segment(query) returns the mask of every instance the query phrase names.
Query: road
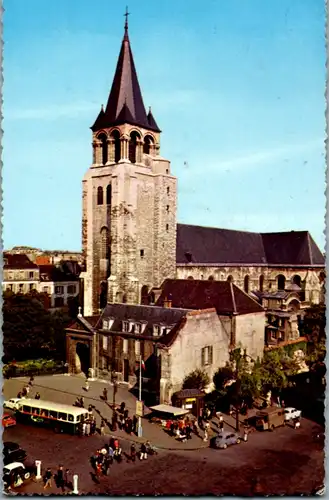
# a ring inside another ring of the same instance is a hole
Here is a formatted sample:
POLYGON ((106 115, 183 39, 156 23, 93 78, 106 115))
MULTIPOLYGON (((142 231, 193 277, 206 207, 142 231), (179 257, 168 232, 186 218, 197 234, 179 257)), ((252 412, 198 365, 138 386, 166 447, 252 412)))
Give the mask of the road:
MULTIPOLYGON (((156 444, 163 443, 163 447, 170 443, 180 449, 174 451, 161 449, 157 456, 149 456, 147 462, 113 464, 109 477, 101 477, 99 483, 94 483, 89 462, 90 455, 110 437, 95 436, 82 438, 66 435, 58 435, 47 429, 21 425, 5 430, 3 440, 17 442, 26 450, 31 461, 38 459, 42 461, 42 468, 51 467, 55 473, 59 463, 79 475, 79 490, 81 494, 116 494, 143 495, 168 494, 204 495, 208 494, 223 495, 251 495, 251 485, 255 476, 259 476, 264 493, 274 495, 309 495, 313 489, 323 482, 324 472, 324 453, 321 445, 312 438, 314 433, 321 428, 308 419, 302 419, 301 429, 295 430, 289 426, 277 429, 273 432, 252 432, 247 443, 230 447, 226 450, 212 450, 194 435, 192 442, 194 448, 202 447, 194 451, 189 450, 169 437, 159 428, 152 427, 154 436, 151 441, 156 444)), ((29 494, 43 493, 42 484, 31 482, 18 491, 29 494)), ((5 396, 16 396, 16 385, 23 382, 15 380, 5 384, 5 396)), ((118 431, 124 453, 129 451, 130 443, 124 433, 118 431)), ((75 382, 67 379, 63 391, 69 393, 75 391, 75 382)), ((53 377, 50 381, 37 381, 38 385, 63 383, 63 379, 55 382, 53 377)), ((49 493, 60 493, 54 484, 49 493)), ((144 425, 145 435, 152 428, 144 425)), ((125 400, 129 396, 123 394, 125 400)))

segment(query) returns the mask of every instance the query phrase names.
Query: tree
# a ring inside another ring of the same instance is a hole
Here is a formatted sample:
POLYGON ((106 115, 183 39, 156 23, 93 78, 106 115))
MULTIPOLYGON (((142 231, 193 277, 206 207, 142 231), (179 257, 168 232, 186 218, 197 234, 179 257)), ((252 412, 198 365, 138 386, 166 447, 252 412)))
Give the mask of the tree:
POLYGON ((3 361, 7 362, 14 359, 18 360, 35 359, 41 357, 49 358, 54 357, 65 360, 65 328, 69 321, 69 317, 61 312, 57 312, 53 314, 45 308, 45 294, 39 294, 35 292, 28 294, 15 294, 11 292, 5 292, 3 295, 3 344, 4 354, 3 361))
POLYGON ((226 385, 229 381, 234 379, 234 375, 232 366, 231 366, 227 363, 226 367, 219 368, 216 372, 213 377, 213 382, 216 390, 220 392, 225 390, 226 385))
POLYGON ((210 379, 207 373, 199 369, 196 369, 186 376, 184 379, 182 388, 185 389, 196 389, 203 390, 209 385, 210 381, 210 379))

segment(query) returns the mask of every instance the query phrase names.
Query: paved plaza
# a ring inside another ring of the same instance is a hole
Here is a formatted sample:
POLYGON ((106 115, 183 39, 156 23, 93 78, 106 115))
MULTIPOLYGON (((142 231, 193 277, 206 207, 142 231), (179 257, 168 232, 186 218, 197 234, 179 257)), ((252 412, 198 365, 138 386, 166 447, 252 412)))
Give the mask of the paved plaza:
MULTIPOLYGON (((32 462, 37 459, 41 460, 43 469, 50 466, 54 473, 60 463, 79 475, 79 493, 84 494, 90 493, 113 494, 189 494, 204 495, 209 493, 220 494, 251 495, 253 479, 259 475, 265 493, 278 495, 309 494, 324 481, 324 454, 321 444, 313 439, 314 433, 321 429, 318 425, 307 419, 302 419, 302 427, 297 431, 288 426, 276 429, 275 432, 252 432, 247 443, 230 447, 226 450, 212 450, 199 438, 195 436, 188 443, 179 443, 173 438, 167 435, 158 425, 152 424, 143 419, 143 435, 159 448, 157 456, 149 456, 147 462, 113 464, 108 476, 95 481, 89 461, 91 454, 110 438, 110 429, 107 436, 79 437, 54 433, 50 430, 21 424, 5 430, 3 440, 17 442, 28 452, 28 459, 32 462)), ((92 403, 107 418, 111 418, 112 410, 99 398, 105 383, 92 382, 89 394, 83 390, 84 379, 79 377, 54 376, 36 378, 32 393, 40 392, 41 398, 59 402, 72 403, 78 395, 84 395, 86 404, 92 403)), ((4 391, 5 398, 16 396, 26 380, 18 379, 5 380, 4 391)), ((119 387, 117 398, 117 402, 125 401, 130 411, 134 413, 135 399, 126 388, 119 387)), ((44 492, 42 482, 32 481, 18 491, 28 494, 44 492)), ((122 431, 117 431, 123 451, 128 453, 130 448, 130 438, 122 431)), ((225 428, 230 429, 235 424, 232 418, 225 416, 225 428)), ((46 494, 59 494, 59 490, 54 485, 46 494)), ((212 426, 215 432, 216 426, 215 421, 212 426)), ((140 441, 138 437, 133 437, 134 441, 140 441)))

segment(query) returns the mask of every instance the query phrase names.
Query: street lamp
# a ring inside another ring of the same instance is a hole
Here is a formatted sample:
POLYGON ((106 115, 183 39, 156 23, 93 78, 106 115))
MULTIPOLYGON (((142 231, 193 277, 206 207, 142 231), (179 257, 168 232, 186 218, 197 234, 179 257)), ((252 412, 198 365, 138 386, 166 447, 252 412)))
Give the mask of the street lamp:
POLYGON ((138 426, 138 437, 142 437, 142 421, 141 417, 142 399, 142 358, 140 354, 139 359, 139 407, 138 426))

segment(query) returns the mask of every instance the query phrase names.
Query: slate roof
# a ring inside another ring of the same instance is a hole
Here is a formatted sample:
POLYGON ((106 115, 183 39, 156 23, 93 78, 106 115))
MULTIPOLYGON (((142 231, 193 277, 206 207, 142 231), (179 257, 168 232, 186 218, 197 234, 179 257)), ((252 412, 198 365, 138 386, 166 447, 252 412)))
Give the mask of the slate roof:
POLYGON ((3 258, 7 260, 4 264, 4 269, 36 269, 39 267, 34 263, 24 254, 17 254, 3 253, 3 258))
POLYGON ((218 315, 245 314, 261 312, 265 310, 257 302, 235 285, 226 281, 167 279, 162 285, 162 292, 155 305, 162 306, 166 299, 171 300, 173 307, 203 310, 211 308, 215 308, 218 315))
POLYGON ((238 265, 257 265, 296 266, 303 265, 310 266, 317 265, 324 266, 325 260, 323 255, 310 235, 307 231, 296 231, 276 233, 257 233, 217 228, 181 224, 177 224, 176 263, 183 264, 238 265))
POLYGON ((78 281, 79 279, 77 275, 64 270, 61 268, 54 265, 41 265, 37 267, 39 267, 40 273, 40 281, 45 282, 61 282, 74 281, 78 281))
POLYGON ((147 115, 145 109, 133 57, 128 34, 128 27, 126 22, 125 31, 119 55, 112 85, 105 111, 101 110, 94 124, 91 128, 94 131, 104 128, 126 123, 143 127, 158 132, 159 129, 154 119, 152 114, 147 115))

